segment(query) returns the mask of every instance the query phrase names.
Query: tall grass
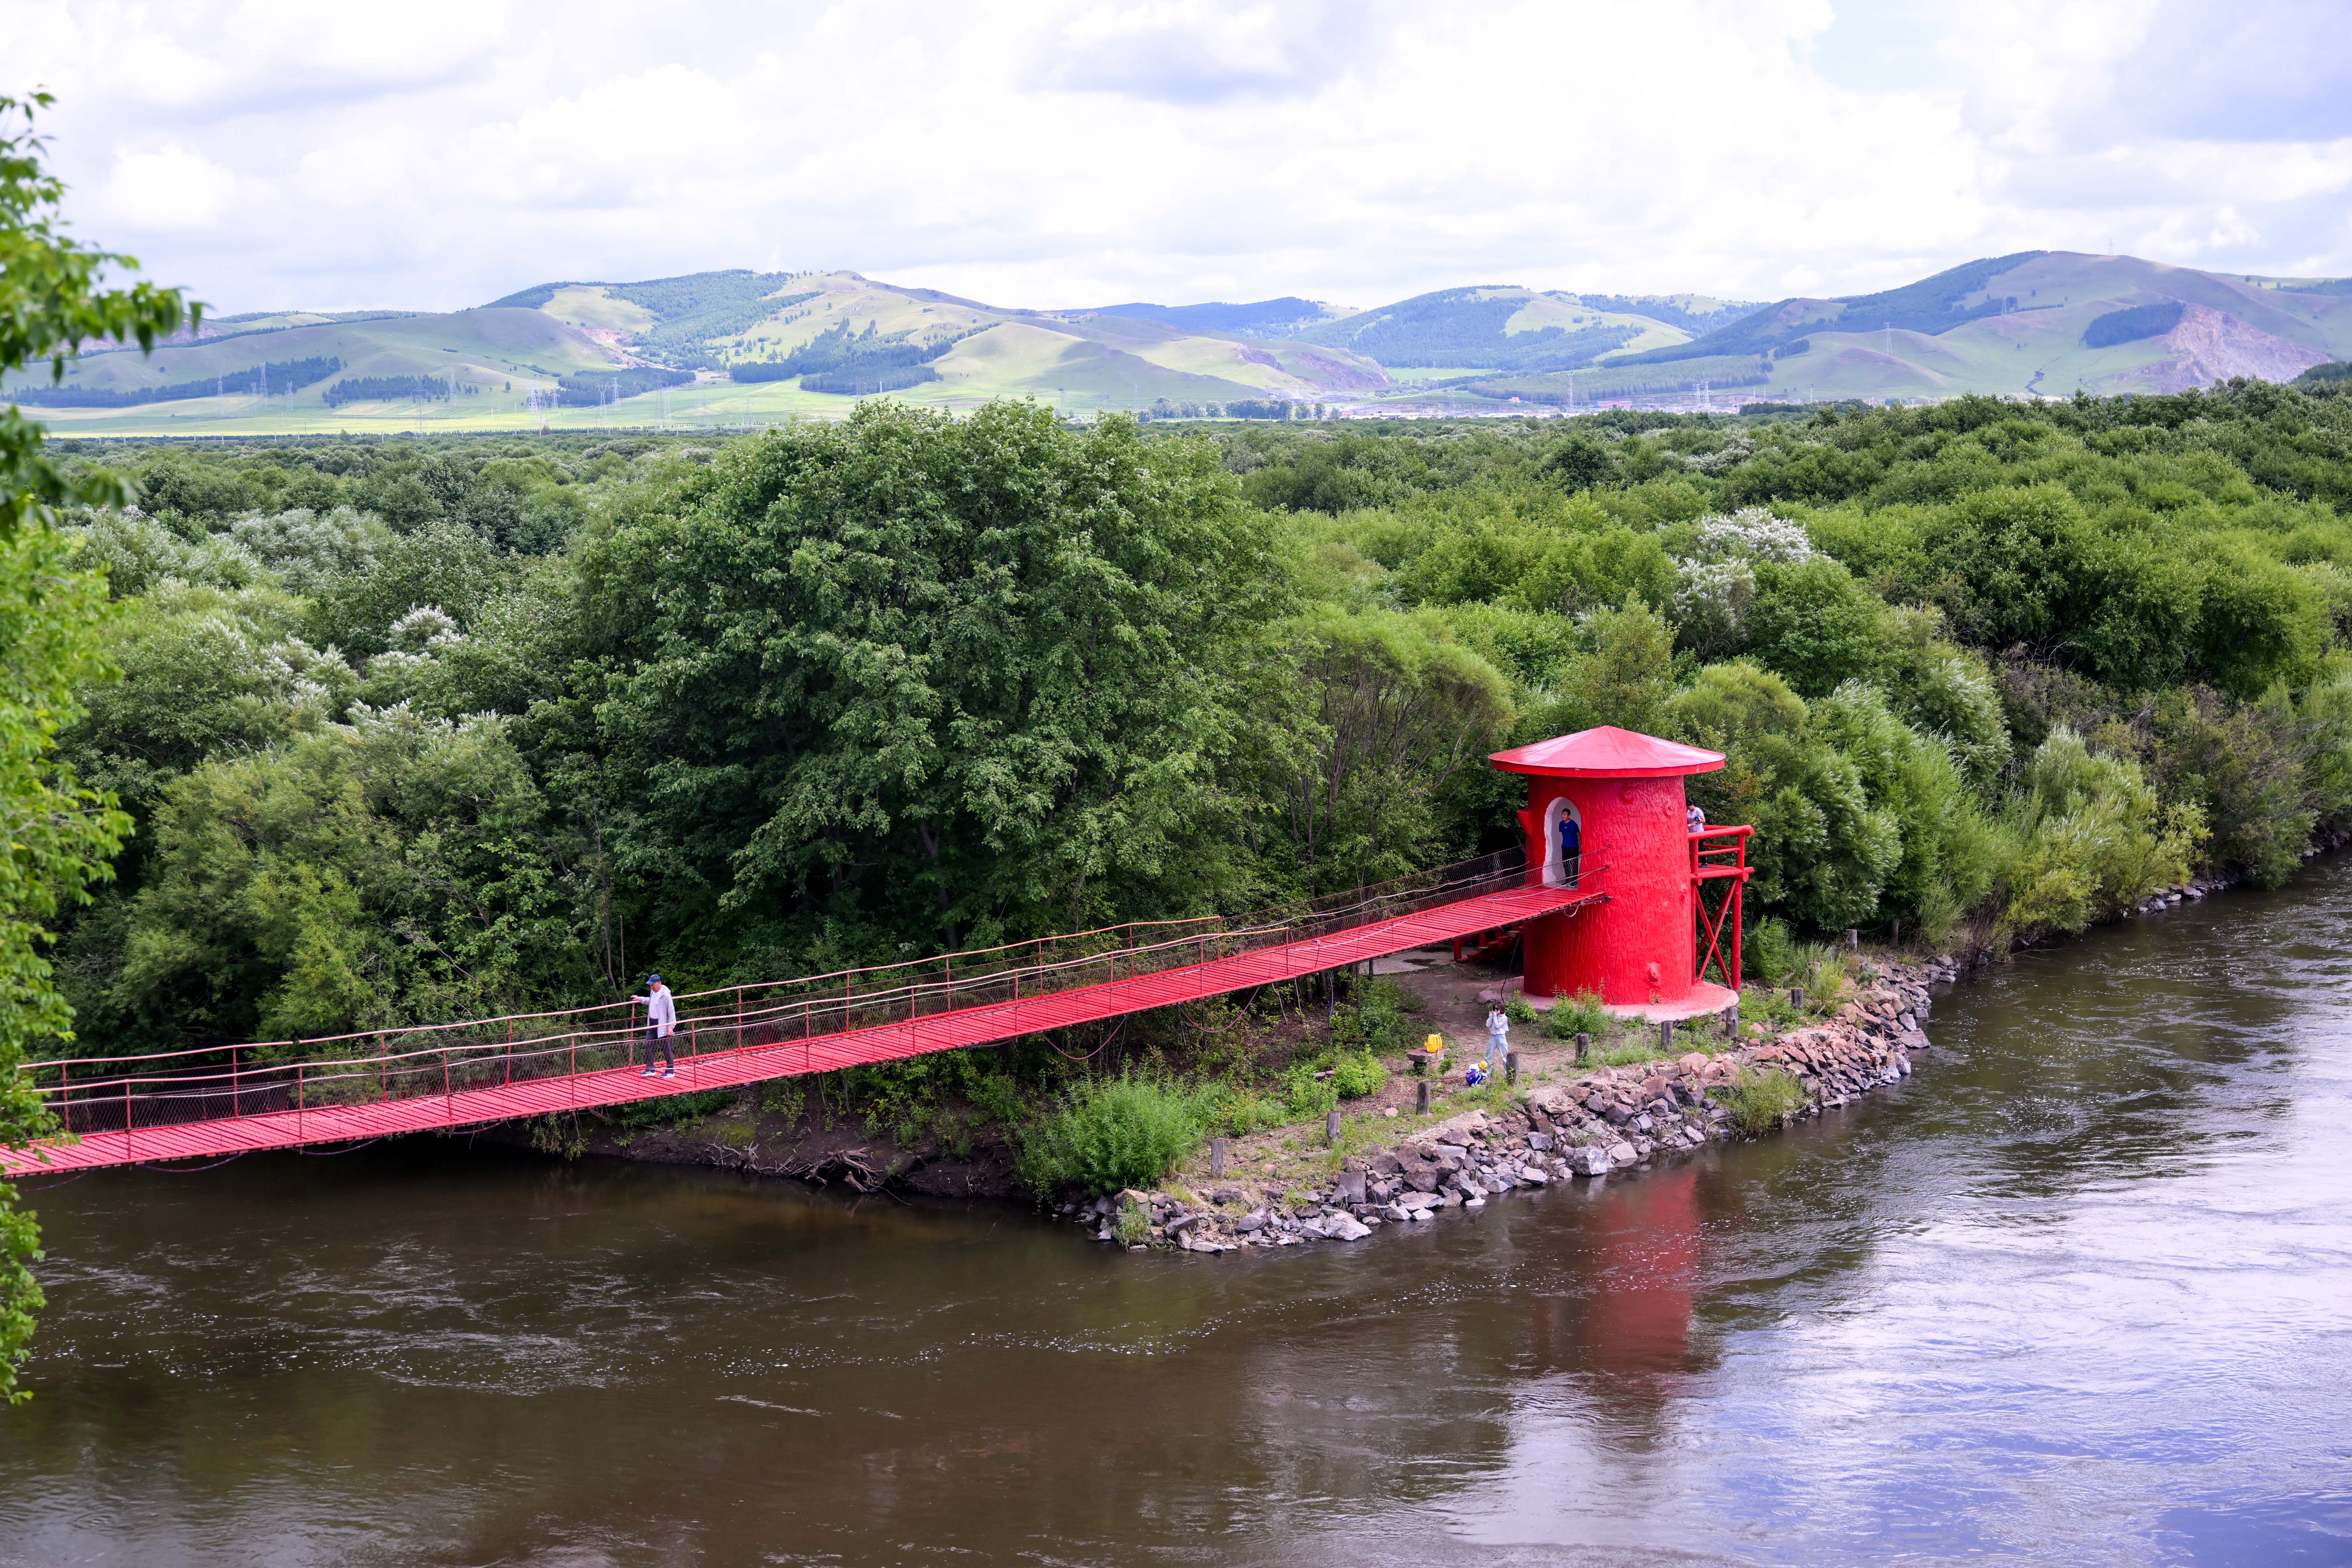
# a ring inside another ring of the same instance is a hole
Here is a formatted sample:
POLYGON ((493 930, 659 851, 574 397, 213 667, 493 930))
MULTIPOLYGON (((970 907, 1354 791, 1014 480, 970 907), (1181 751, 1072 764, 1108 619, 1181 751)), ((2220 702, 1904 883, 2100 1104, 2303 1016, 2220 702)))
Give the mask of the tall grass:
POLYGON ((1743 1068, 1731 1083, 1715 1089, 1713 1098, 1727 1110, 1731 1125, 1744 1136, 1757 1137, 1777 1127, 1785 1114, 1801 1107, 1805 1099, 1803 1088, 1793 1076, 1775 1068, 1743 1068))

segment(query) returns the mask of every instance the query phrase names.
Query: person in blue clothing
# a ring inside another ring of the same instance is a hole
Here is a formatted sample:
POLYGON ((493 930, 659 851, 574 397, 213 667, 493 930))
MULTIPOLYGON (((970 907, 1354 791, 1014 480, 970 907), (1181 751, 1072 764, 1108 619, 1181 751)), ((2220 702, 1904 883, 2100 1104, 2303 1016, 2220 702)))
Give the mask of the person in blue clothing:
POLYGON ((1562 885, 1577 887, 1579 879, 1580 850, 1580 828, 1577 819, 1572 814, 1563 812, 1559 822, 1562 885))

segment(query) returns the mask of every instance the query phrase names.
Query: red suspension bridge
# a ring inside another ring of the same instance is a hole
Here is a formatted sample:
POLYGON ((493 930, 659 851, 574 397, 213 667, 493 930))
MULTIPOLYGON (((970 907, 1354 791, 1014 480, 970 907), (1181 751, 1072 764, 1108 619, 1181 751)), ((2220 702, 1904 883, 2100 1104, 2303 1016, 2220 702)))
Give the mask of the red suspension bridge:
POLYGON ((27 1065, 34 1087, 77 1141, 0 1152, 0 1171, 68 1170, 347 1142, 565 1112, 981 1046, 1306 976, 1607 902, 1607 868, 1586 871, 1576 888, 1549 885, 1517 849, 1243 921, 1215 918, 1131 924, 894 965, 696 994, 678 998, 676 1079, 644 1078, 644 1016, 635 1002, 302 1041, 281 1041, 128 1058, 68 1058, 27 1065))

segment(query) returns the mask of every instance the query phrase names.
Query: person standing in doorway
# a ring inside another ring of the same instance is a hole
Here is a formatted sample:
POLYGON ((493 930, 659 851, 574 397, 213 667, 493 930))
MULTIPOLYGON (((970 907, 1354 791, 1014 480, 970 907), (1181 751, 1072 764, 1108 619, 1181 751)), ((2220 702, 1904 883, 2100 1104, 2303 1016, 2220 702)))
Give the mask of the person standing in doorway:
POLYGON ((1487 1034, 1486 1067, 1489 1075, 1502 1072, 1507 1060, 1509 1017, 1498 1002, 1491 1007, 1486 1020, 1487 1034))
POLYGON ((676 1077, 674 1052, 670 1041, 674 1032, 677 1015, 672 994, 658 973, 648 977, 646 994, 633 999, 643 1003, 647 1008, 646 1065, 641 1076, 649 1078, 656 1076, 654 1058, 656 1047, 659 1048, 665 1063, 657 1075, 667 1079, 676 1077))
POLYGON ((1558 823, 1560 848, 1560 864, 1562 885, 1572 888, 1579 883, 1580 847, 1580 826, 1575 816, 1564 811, 1558 823))

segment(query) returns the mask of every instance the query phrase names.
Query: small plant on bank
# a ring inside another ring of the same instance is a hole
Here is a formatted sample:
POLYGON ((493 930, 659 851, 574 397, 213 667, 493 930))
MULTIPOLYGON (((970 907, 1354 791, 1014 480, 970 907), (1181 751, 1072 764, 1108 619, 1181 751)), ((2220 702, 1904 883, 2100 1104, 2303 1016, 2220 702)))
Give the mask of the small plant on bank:
POLYGON ((1776 917, 1767 917, 1758 921, 1747 933, 1743 961, 1746 970, 1771 987, 1785 987, 1792 983, 1801 965, 1799 949, 1786 924, 1776 917))
POLYGON ((1713 1098, 1726 1108, 1732 1126, 1745 1137, 1758 1137, 1777 1128, 1784 1115, 1801 1107, 1805 1098, 1803 1088, 1793 1076, 1775 1068, 1743 1068, 1730 1084, 1714 1089, 1713 1098))
POLYGON ((1112 1226, 1113 1236, 1119 1244, 1129 1247, 1142 1245, 1150 1238, 1150 1217, 1142 1206, 1130 1199, 1121 1205, 1112 1226))
POLYGON ((1585 991, 1570 997, 1559 997, 1543 1021, 1544 1033, 1556 1039, 1571 1039, 1580 1033, 1598 1037, 1606 1034, 1613 1021, 1597 993, 1585 991))
POLYGON ((1068 1188, 1095 1194, 1154 1184, 1192 1150, 1208 1131, 1217 1108, 1208 1091, 1181 1087, 1166 1079, 1123 1072, 1118 1078, 1088 1079, 1076 1086, 1021 1139, 1016 1163, 1024 1181, 1042 1197, 1068 1188))
POLYGON ((1285 1105, 1249 1089, 1226 1090, 1216 1099, 1212 1117, 1212 1130, 1228 1137, 1242 1138, 1282 1125, 1289 1119, 1285 1105))
POLYGON ((1284 1074, 1284 1088, 1290 1119, 1301 1121, 1319 1118, 1337 1108, 1340 1095, 1332 1079, 1318 1078, 1317 1066, 1312 1060, 1295 1063, 1284 1074))
POLYGON ((1739 1005, 1742 1025, 1760 1020, 1774 1030, 1798 1024, 1804 1016, 1802 1010, 1790 1004, 1787 991, 1778 988, 1750 987, 1743 992, 1739 1005))
POLYGON ((1633 1043, 1596 1050, 1593 1057, 1600 1064, 1612 1067, 1620 1067, 1662 1060, 1654 1043, 1633 1043))
POLYGON ((1506 994, 1501 1005, 1503 1012, 1512 1024, 1523 1026, 1532 1026, 1539 1020, 1538 1012, 1520 992, 1514 991, 1506 994))
POLYGON ((1816 1015, 1832 1011, 1851 999, 1854 959, 1842 948, 1816 943, 1802 948, 1799 983, 1805 986, 1808 1009, 1816 1015))
POLYGON ((1376 1092, 1384 1086, 1390 1075, 1388 1068, 1370 1054, 1341 1055, 1335 1062, 1331 1082, 1341 1100, 1359 1099, 1376 1092))

